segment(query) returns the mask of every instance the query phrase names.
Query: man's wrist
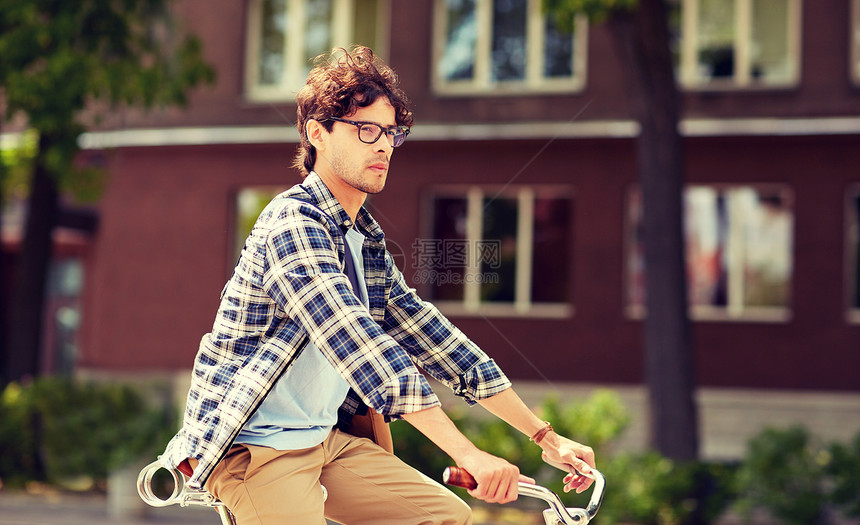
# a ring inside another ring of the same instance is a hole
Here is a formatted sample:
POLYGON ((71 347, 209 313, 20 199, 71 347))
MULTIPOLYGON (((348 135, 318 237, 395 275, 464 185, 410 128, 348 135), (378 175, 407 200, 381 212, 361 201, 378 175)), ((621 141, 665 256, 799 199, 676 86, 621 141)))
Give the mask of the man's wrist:
POLYGON ((552 430, 547 432, 543 439, 537 444, 544 450, 557 450, 561 443, 559 434, 552 430))
POLYGON ((530 438, 531 441, 539 445, 548 433, 553 431, 551 423, 546 420, 543 425, 536 431, 535 431, 530 438))
POLYGON ((544 432, 542 437, 536 441, 532 438, 531 441, 535 442, 544 452, 554 452, 558 450, 562 442, 562 438, 555 430, 550 427, 546 432, 544 432))

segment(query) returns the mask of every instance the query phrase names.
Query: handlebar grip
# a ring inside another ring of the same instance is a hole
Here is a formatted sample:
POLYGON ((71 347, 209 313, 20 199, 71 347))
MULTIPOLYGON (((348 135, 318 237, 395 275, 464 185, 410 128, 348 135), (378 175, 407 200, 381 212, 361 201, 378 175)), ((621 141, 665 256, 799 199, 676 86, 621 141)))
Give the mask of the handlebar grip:
POLYGON ((473 476, 463 468, 454 466, 445 467, 442 478, 444 483, 450 485, 472 490, 478 487, 477 482, 473 476))

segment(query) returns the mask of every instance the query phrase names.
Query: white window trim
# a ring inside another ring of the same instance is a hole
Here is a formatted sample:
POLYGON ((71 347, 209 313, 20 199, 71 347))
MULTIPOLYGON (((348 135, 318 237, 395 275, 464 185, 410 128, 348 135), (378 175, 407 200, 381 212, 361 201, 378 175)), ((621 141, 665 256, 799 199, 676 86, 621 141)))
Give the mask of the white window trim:
MULTIPOLYGON (((283 79, 297 79, 295 83, 288 83, 284 80, 276 85, 266 86, 258 84, 260 60, 262 0, 249 0, 247 12, 247 30, 245 44, 245 62, 244 75, 245 99, 251 102, 263 102, 294 101, 298 90, 305 84, 304 70, 306 66, 303 48, 305 9, 306 0, 286 0, 290 26, 286 28, 283 79)), ((354 0, 333 0, 332 9, 332 47, 351 47, 353 40, 352 14, 355 8, 354 0)), ((388 29, 390 25, 390 2, 386 0, 378 1, 376 45, 374 52, 383 57, 387 54, 389 40, 388 29)))
POLYGON ((847 188, 844 205, 845 215, 845 256, 845 280, 845 297, 846 319, 849 324, 860 324, 860 308, 853 306, 853 288, 858 285, 857 281, 860 277, 856 271, 857 260, 856 262, 857 253, 856 249, 852 249, 855 242, 860 242, 860 217, 855 217, 854 203, 856 199, 860 197, 860 184, 852 184, 847 188))
POLYGON ((852 15, 850 19, 850 26, 849 30, 851 51, 849 68, 850 76, 854 84, 860 86, 860 0, 852 0, 852 15))
POLYGON ((532 303, 531 296, 533 254, 531 250, 534 226, 533 210, 535 197, 546 195, 572 199, 572 192, 566 187, 549 185, 533 186, 512 186, 505 187, 452 185, 435 187, 427 203, 441 197, 467 198, 467 259, 471 265, 466 270, 463 301, 447 301, 433 300, 434 304, 446 315, 465 317, 474 316, 497 317, 567 318, 574 314, 572 303, 532 303), (480 302, 480 269, 477 265, 477 258, 471 253, 482 239, 483 223, 483 199, 488 195, 494 197, 516 198, 518 218, 515 282, 515 295, 513 303, 480 302))
MULTIPOLYGON (((792 314, 789 308, 745 307, 742 314, 731 314, 727 308, 699 305, 698 306, 690 305, 689 310, 690 318, 697 322, 726 322, 749 323, 786 323, 792 320, 792 314)), ((625 309, 625 316, 632 320, 644 320, 648 314, 645 306, 626 304, 625 309)))
MULTIPOLYGON (((744 306, 741 301, 743 296, 743 277, 736 272, 730 272, 728 286, 735 289, 729 292, 728 304, 723 307, 707 305, 688 305, 689 316, 693 321, 712 322, 745 322, 768 323, 786 323, 792 319, 792 310, 791 305, 780 307, 744 306)), ((630 304, 630 278, 628 266, 632 255, 632 246, 630 241, 633 225, 627 211, 625 211, 623 253, 625 262, 622 266, 623 296, 625 316, 634 320, 643 320, 647 315, 646 305, 630 304)), ((740 187, 750 187, 761 190, 766 189, 782 190, 783 195, 791 202, 793 218, 795 213, 793 189, 785 185, 759 184, 710 184, 697 182, 685 185, 685 189, 694 186, 706 186, 719 190, 727 190, 740 187)), ((633 193, 640 190, 640 186, 634 185, 627 192, 625 209, 629 210, 633 200, 633 193)), ((736 233, 728 240, 737 239, 736 233)), ((795 252, 793 246, 791 252, 793 258, 795 252)), ((734 229, 739 228, 735 224, 734 229)), ((792 271, 792 282, 794 276, 792 271)))
POLYGON ((513 305, 483 303, 478 310, 467 307, 464 303, 455 301, 431 301, 444 315, 451 317, 509 317, 543 319, 568 319, 574 315, 575 310, 572 304, 532 304, 527 311, 517 310, 513 305))
POLYGON ((491 81, 492 14, 493 0, 476 0, 477 38, 476 43, 474 79, 462 81, 447 81, 440 77, 435 68, 444 54, 447 29, 447 22, 445 0, 436 0, 434 4, 433 39, 433 60, 431 66, 432 87, 435 93, 444 96, 479 95, 518 95, 536 93, 580 92, 585 87, 587 72, 588 23, 586 16, 577 16, 573 54, 573 76, 569 78, 543 78, 543 27, 542 0, 528 0, 527 44, 526 81, 513 81, 495 82, 491 81))
POLYGON ((802 2, 798 0, 788 0, 788 54, 792 62, 793 71, 788 81, 777 83, 767 83, 755 82, 750 75, 750 41, 752 0, 734 0, 736 6, 735 25, 738 30, 735 49, 735 75, 732 79, 705 81, 698 79, 696 75, 698 50, 697 28, 699 0, 681 0, 681 49, 679 81, 685 90, 696 91, 725 90, 769 90, 794 87, 799 84, 801 68, 801 22, 802 2))

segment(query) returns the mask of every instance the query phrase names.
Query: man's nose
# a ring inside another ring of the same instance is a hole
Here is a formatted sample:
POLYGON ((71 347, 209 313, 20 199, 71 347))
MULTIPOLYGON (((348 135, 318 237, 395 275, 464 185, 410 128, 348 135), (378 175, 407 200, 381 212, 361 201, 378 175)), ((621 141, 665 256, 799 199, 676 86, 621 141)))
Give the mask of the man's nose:
POLYGON ((392 141, 386 133, 382 133, 375 143, 378 152, 383 152, 390 155, 394 148, 390 141, 392 141))

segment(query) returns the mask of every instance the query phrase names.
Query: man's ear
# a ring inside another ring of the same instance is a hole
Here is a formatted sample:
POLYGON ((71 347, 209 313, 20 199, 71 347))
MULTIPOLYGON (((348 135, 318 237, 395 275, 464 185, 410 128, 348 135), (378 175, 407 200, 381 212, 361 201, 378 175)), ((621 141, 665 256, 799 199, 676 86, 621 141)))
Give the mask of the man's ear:
POLYGON ((314 148, 318 150, 324 150, 328 133, 321 123, 318 120, 310 119, 306 122, 305 129, 309 141, 314 148))

